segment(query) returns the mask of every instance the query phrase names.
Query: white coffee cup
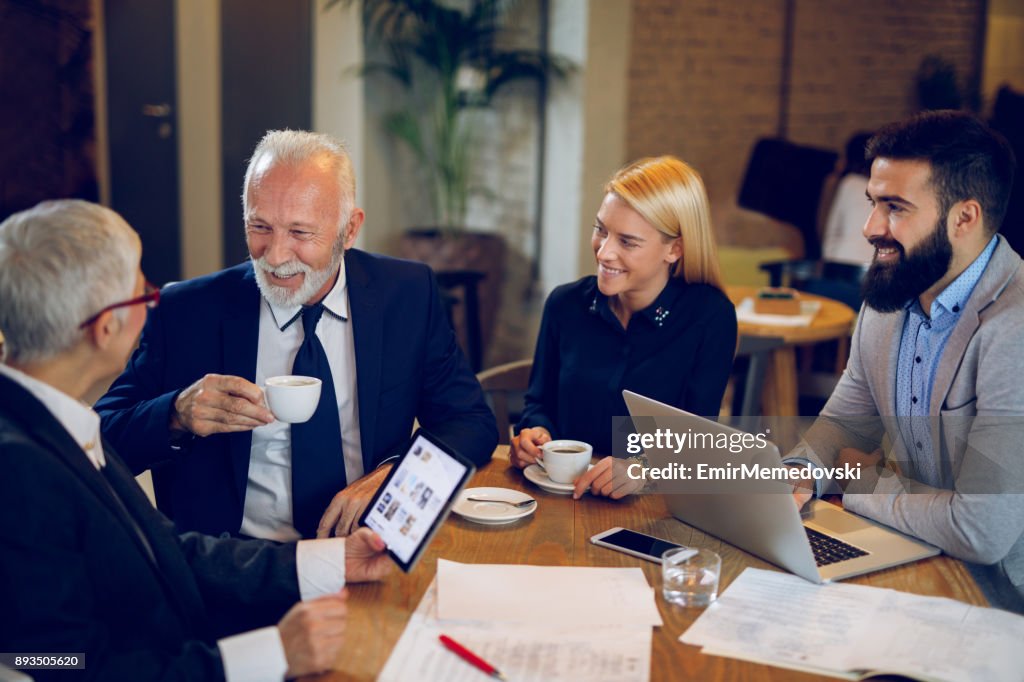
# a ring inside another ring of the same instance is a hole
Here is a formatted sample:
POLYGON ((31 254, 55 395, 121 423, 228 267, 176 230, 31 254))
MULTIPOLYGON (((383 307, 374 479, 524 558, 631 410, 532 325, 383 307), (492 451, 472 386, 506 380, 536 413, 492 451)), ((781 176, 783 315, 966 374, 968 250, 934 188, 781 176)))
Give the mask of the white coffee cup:
POLYGON ((584 442, 573 440, 555 440, 542 444, 543 460, 537 462, 545 471, 551 481, 564 484, 571 483, 587 470, 593 453, 592 445, 584 442))
POLYGON ((265 393, 268 407, 277 419, 286 423, 303 423, 309 420, 315 412, 320 398, 322 382, 319 378, 295 375, 270 377, 266 380, 265 393))

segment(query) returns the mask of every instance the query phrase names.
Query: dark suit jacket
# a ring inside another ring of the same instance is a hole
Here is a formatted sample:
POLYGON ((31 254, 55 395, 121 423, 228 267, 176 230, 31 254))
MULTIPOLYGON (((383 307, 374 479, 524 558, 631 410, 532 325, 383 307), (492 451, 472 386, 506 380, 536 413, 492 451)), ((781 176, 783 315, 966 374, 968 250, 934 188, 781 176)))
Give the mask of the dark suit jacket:
MULTIPOLYGON (((0 516, 0 650, 7 652, 85 652, 86 680, 223 679, 223 667, 215 639, 233 632, 273 624, 299 599, 294 546, 257 541, 221 540, 195 534, 175 535, 172 524, 151 506, 115 452, 105 447, 106 473, 100 473, 49 410, 18 384, 0 375, 0 495, 5 511, 0 516)), ((35 679, 49 679, 54 673, 31 671, 35 679)))
MULTIPOLYGON (((227 374, 255 380, 261 300, 250 262, 168 288, 157 309, 151 311, 138 348, 125 371, 95 407, 103 419, 103 431, 136 474, 152 467, 158 506, 183 529, 209 533, 236 532, 241 527, 251 447, 251 431, 196 439, 181 451, 170 447, 168 423, 178 393, 208 373, 227 374)), ((457 343, 441 303, 435 280, 426 265, 350 250, 344 255, 357 367, 357 393, 364 468, 367 473, 405 446, 414 420, 480 466, 488 461, 498 439, 495 421, 457 343)))

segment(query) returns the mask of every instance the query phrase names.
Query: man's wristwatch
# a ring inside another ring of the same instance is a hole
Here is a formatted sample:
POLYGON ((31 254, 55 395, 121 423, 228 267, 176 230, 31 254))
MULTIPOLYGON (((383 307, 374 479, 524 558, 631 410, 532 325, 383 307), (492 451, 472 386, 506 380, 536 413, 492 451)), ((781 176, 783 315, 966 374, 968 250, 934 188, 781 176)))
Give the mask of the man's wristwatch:
POLYGON ((629 461, 637 463, 643 468, 646 469, 650 467, 650 462, 645 454, 640 454, 628 458, 629 461))
MULTIPOLYGON (((632 463, 639 464, 642 469, 646 470, 650 468, 650 464, 649 460, 645 454, 641 453, 641 454, 629 457, 626 461, 632 463)), ((652 491, 656 485, 656 481, 649 478, 645 478, 643 487, 635 492, 640 493, 646 493, 652 491)))

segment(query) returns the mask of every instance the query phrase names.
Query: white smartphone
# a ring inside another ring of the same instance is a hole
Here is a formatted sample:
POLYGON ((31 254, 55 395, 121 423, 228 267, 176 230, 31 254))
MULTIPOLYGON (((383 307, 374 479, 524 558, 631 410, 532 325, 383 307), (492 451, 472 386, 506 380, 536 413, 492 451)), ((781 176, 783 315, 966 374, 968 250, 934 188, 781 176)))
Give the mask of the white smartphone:
POLYGON ((591 542, 596 545, 613 549, 643 559, 657 563, 661 563, 661 555, 668 549, 683 547, 681 545, 621 527, 616 527, 590 537, 591 542))

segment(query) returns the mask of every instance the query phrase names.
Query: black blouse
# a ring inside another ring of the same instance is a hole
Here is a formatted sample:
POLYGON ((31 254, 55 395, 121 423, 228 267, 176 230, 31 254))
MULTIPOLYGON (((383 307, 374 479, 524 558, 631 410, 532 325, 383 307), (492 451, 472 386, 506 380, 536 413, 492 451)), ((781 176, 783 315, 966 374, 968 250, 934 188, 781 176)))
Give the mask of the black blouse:
POLYGON ((556 438, 578 439, 592 444, 596 454, 612 454, 612 417, 629 415, 621 391, 626 389, 697 414, 717 418, 733 361, 737 336, 736 308, 722 291, 707 284, 690 284, 674 276, 651 306, 633 315, 625 330, 609 307, 608 298, 599 292, 594 275, 554 289, 545 305, 523 417, 517 428, 543 426, 556 438))

